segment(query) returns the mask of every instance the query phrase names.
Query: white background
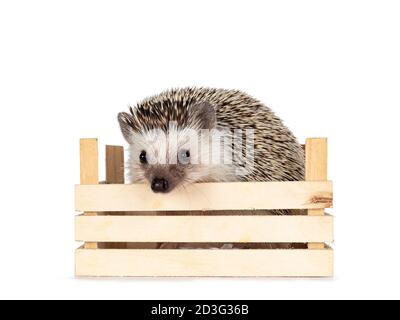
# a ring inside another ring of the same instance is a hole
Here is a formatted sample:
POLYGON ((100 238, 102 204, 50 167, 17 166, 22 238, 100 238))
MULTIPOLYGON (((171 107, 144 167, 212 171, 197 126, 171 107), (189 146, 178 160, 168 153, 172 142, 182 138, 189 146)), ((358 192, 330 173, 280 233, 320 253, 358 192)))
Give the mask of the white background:
POLYGON ((241 298, 256 299, 279 298, 399 298, 400 272, 399 238, 400 216, 398 197, 399 178, 400 36, 400 7, 397 1, 273 1, 148 1, 1 1, 0 6, 0 131, 1 146, 0 269, 0 298, 7 298, 241 298), (98 137, 101 143, 123 144, 115 115, 146 96, 171 87, 187 85, 242 89, 263 101, 277 113, 302 141, 305 137, 324 136, 329 138, 329 168, 335 191, 335 278, 331 280, 281 279, 130 279, 80 280, 74 278, 74 230, 73 185, 79 181, 79 158, 78 141, 80 137, 98 137))

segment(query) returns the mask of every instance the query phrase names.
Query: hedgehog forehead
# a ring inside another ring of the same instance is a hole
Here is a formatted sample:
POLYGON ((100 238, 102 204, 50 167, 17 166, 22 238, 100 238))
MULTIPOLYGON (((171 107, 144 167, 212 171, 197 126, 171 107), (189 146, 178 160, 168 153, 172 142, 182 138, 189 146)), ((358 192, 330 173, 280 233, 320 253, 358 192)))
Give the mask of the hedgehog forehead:
POLYGON ((156 129, 160 129, 166 132, 168 131, 171 122, 175 122, 179 128, 186 128, 189 124, 188 109, 190 105, 188 101, 161 100, 153 100, 146 100, 139 104, 135 108, 131 108, 131 112, 134 117, 139 128, 138 129, 142 131, 147 131, 156 129))
POLYGON ((193 146, 198 144, 199 135, 200 133, 198 130, 187 128, 182 129, 175 126, 170 125, 168 131, 166 131, 159 129, 144 130, 133 134, 133 147, 136 149, 144 150, 153 154, 165 154, 172 151, 177 151, 182 148, 191 149, 193 146))

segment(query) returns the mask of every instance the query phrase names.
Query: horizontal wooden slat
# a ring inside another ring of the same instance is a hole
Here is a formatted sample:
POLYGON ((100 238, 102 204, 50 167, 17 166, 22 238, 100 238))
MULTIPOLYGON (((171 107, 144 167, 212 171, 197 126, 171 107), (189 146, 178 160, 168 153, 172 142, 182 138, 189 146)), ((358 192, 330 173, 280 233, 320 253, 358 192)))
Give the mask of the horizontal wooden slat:
POLYGON ((224 276, 247 277, 268 276, 279 277, 330 277, 333 273, 333 253, 330 248, 320 250, 286 249, 287 250, 275 249, 222 249, 218 250, 196 249, 192 250, 184 249, 171 250, 165 249, 160 250, 124 249, 76 249, 76 276, 154 276, 173 277, 182 276, 187 277, 192 276, 199 277, 224 276))
POLYGON ((77 241, 116 242, 333 242, 333 217, 328 215, 319 217, 305 216, 100 216, 90 217, 81 215, 76 217, 75 228, 77 241))
POLYGON ((221 183, 202 183, 190 185, 181 190, 174 190, 168 194, 154 193, 150 190, 149 186, 144 184, 122 185, 77 185, 75 191, 75 210, 80 211, 148 211, 163 210, 167 211, 198 210, 234 210, 257 209, 289 209, 326 208, 332 206, 332 182, 297 182, 243 182, 221 183))

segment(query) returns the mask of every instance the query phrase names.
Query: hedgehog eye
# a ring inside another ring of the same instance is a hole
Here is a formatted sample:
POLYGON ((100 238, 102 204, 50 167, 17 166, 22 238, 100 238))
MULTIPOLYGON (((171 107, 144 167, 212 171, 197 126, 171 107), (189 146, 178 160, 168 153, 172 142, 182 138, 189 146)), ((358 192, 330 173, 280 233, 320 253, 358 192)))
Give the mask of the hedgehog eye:
POLYGON ((188 164, 190 161, 190 151, 186 149, 181 149, 178 154, 178 159, 181 164, 188 164))
POLYGON ((139 157, 140 161, 142 164, 146 164, 147 162, 147 158, 146 151, 142 150, 139 157))

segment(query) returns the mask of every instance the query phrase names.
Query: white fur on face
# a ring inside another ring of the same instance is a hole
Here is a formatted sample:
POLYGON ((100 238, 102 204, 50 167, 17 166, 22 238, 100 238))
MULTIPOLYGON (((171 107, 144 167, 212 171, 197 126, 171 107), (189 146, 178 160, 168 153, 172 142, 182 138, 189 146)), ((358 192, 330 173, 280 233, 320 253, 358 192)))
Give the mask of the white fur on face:
POLYGON ((129 148, 128 170, 127 177, 130 183, 146 181, 152 170, 159 166, 168 167, 168 165, 176 165, 185 172, 178 184, 182 184, 204 181, 234 181, 239 179, 235 174, 235 168, 232 162, 232 139, 230 134, 226 132, 215 130, 197 130, 189 128, 179 129, 173 122, 169 127, 168 134, 160 130, 154 130, 137 133, 133 133, 131 139, 132 143, 129 148), (139 156, 142 151, 146 151, 147 165, 141 165, 139 156), (190 153, 190 162, 185 164, 180 155, 185 153, 187 149, 190 153))

